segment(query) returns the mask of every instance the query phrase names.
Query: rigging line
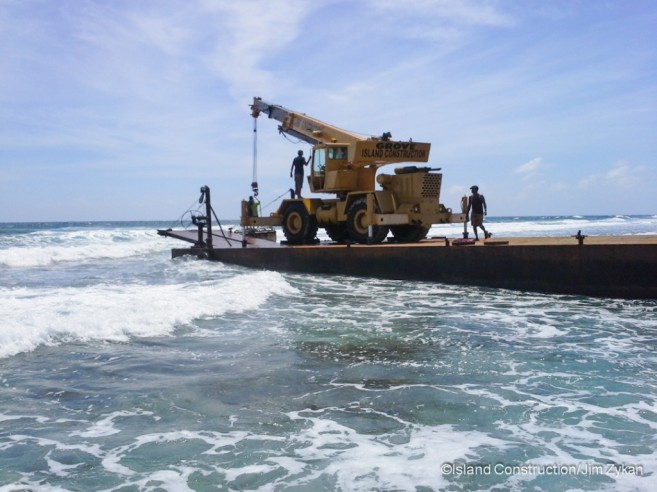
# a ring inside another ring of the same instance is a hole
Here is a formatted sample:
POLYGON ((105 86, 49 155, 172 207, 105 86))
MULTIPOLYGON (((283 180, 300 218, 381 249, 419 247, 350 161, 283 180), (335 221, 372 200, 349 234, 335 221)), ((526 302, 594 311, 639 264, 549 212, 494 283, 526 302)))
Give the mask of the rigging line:
POLYGON ((281 133, 282 136, 287 140, 292 143, 296 144, 303 143, 308 143, 303 140, 301 139, 300 138, 295 141, 292 140, 290 136, 285 133, 281 133))
POLYGON ((252 181, 251 185, 253 194, 256 198, 259 192, 258 188, 257 175, 257 118, 254 118, 253 137, 253 160, 252 181))
POLYGON ((210 209, 217 222, 223 238, 224 238, 229 246, 232 247, 232 245, 229 240, 226 236, 223 230, 221 223, 218 218, 217 215, 212 206, 210 206, 210 209))
POLYGON ((277 201, 284 196, 291 192, 291 190, 286 190, 286 191, 277 197, 272 200, 268 203, 261 207, 261 209, 265 209, 272 204, 277 201))
MULTIPOLYGON (((198 200, 194 200, 181 215, 180 216, 180 217, 173 222, 171 224, 169 228, 171 229, 174 225, 178 225, 179 224, 185 229, 186 229, 185 225, 183 223, 183 219, 188 212, 192 211, 192 207, 194 207, 198 200)), ((198 206, 196 206, 196 210, 198 210, 198 206)))

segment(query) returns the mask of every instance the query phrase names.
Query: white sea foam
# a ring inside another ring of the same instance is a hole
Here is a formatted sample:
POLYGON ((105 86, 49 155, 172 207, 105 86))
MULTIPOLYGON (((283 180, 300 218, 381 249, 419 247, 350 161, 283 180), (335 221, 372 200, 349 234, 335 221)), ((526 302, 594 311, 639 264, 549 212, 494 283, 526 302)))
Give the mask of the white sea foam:
MULTIPOLYGON (((147 411, 118 411, 105 416, 92 423, 88 429, 84 431, 75 431, 70 434, 72 436, 79 436, 89 438, 94 438, 105 437, 122 432, 115 425, 115 420, 128 417, 137 416, 148 416, 152 417, 154 413, 147 411)), ((155 417, 155 421, 159 418, 155 417)))
MULTIPOLYGON (((214 470, 230 486, 259 475, 272 474, 275 479, 260 490, 275 490, 277 486, 302 487, 334 482, 337 490, 367 491, 374 490, 407 490, 422 486, 436 490, 449 484, 441 472, 441 464, 473 459, 480 450, 505 448, 507 443, 477 431, 464 431, 455 429, 450 425, 426 426, 400 421, 400 430, 391 434, 375 435, 359 432, 334 420, 325 412, 340 412, 340 410, 328 408, 321 411, 290 412, 287 416, 298 429, 280 436, 241 431, 222 432, 186 430, 141 434, 127 444, 106 450, 85 446, 84 451, 96 455, 107 472, 124 477, 126 486, 162 480, 170 490, 188 490, 188 475, 201 469, 214 470), (133 455, 144 456, 151 447, 161 453, 169 447, 171 454, 182 445, 189 445, 196 442, 195 448, 206 448, 188 466, 162 471, 139 473, 127 464, 134 459, 133 455), (256 462, 248 449, 253 449, 259 457, 256 462), (234 457, 243 453, 243 459, 234 457)), ((51 468, 65 474, 73 471, 74 467, 63 468, 53 461, 51 468)), ((88 439, 103 437, 83 434, 88 439)), ((129 412, 124 412, 124 418, 130 418, 129 412)), ((111 421, 116 415, 106 417, 111 421)), ((247 485, 249 489, 260 488, 247 485)))
POLYGON ((100 284, 84 287, 44 288, 0 288, 0 316, 3 326, 0 336, 0 357, 11 355, 32 350, 40 345, 56 344, 68 340, 84 341, 99 340, 125 342, 131 337, 143 337, 171 335, 175 329, 190 323, 195 319, 218 317, 227 312, 241 312, 258 307, 273 295, 286 295, 296 292, 279 273, 261 271, 237 275, 229 281, 203 281, 186 284, 178 283, 171 285, 147 285, 139 283, 123 284, 100 284))
POLYGON ((448 485, 441 471, 441 463, 453 463, 476 456, 479 449, 494 447, 501 450, 506 446, 505 442, 477 431, 456 430, 450 425, 425 426, 403 423, 404 428, 397 433, 381 436, 364 434, 324 416, 324 412, 293 412, 289 414, 290 418, 303 421, 306 425, 298 439, 311 445, 298 448, 293 453, 301 463, 321 463, 317 470, 309 469, 304 477, 292 483, 301 486, 312 482, 323 475, 334 478, 338 490, 368 491, 375 490, 412 490, 422 486, 434 490, 438 490, 448 485))
MULTIPOLYGON (((494 233, 494 237, 555 236, 568 236, 574 234, 579 230, 588 235, 657 234, 657 222, 654 217, 643 216, 639 217, 618 216, 598 217, 592 217, 571 216, 562 218, 546 217, 520 218, 516 220, 510 220, 506 218, 493 218, 485 222, 486 229, 494 233)), ((428 236, 438 236, 459 237, 463 231, 463 224, 440 224, 432 226, 428 236)), ((468 223, 468 232, 472 235, 472 228, 468 223)))
POLYGON ((164 254, 171 247, 165 240, 158 238, 155 231, 135 229, 117 230, 110 229, 106 230, 72 231, 51 231, 47 230, 25 235, 19 235, 7 238, 0 248, 0 266, 18 268, 46 266, 59 263, 74 262, 81 262, 97 259, 119 259, 145 255, 151 253, 160 251, 164 254))

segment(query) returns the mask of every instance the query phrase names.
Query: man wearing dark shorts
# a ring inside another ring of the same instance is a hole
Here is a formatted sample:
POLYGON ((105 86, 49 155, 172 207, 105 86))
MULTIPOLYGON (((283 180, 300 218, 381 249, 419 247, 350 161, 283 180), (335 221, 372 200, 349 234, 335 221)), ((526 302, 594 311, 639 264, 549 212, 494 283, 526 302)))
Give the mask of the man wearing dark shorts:
POLYGON ((472 195, 469 197, 466 214, 469 214, 472 209, 471 223, 475 237, 475 241, 479 239, 477 229, 479 226, 483 231, 486 239, 492 236, 486 230, 483 225, 484 216, 487 214, 487 205, 484 196, 478 193, 478 186, 471 186, 472 195))

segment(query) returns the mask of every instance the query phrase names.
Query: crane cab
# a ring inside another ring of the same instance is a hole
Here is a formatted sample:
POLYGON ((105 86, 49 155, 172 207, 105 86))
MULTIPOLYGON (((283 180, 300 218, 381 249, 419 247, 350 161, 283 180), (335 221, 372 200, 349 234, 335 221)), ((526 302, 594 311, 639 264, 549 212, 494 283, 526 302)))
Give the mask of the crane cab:
POLYGON ((312 192, 319 193, 332 193, 337 194, 350 192, 355 190, 366 191, 374 190, 376 166, 365 166, 354 162, 355 146, 346 144, 337 143, 335 144, 321 144, 314 146, 312 159, 311 174, 309 178, 309 184, 312 192))

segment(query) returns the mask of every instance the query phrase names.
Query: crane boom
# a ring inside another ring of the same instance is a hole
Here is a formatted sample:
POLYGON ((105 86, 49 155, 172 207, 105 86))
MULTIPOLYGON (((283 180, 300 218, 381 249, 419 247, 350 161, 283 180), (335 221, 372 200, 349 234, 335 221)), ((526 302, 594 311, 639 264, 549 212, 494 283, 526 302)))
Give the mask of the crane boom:
POLYGON ((255 119, 262 113, 266 114, 271 118, 280 122, 279 131, 296 137, 312 145, 331 143, 351 144, 368 139, 361 135, 341 129, 312 117, 288 109, 282 106, 269 103, 263 100, 259 97, 255 97, 252 106, 252 115, 255 119))
POLYGON ((255 97, 252 106, 252 117, 257 118, 262 112, 280 122, 279 131, 296 137, 316 147, 341 145, 346 149, 347 156, 347 163, 350 168, 369 167, 377 168, 383 165, 402 162, 427 162, 429 158, 430 144, 410 141, 392 141, 390 133, 385 133, 379 137, 372 136, 368 137, 342 129, 307 115, 264 101, 259 97, 255 97))

